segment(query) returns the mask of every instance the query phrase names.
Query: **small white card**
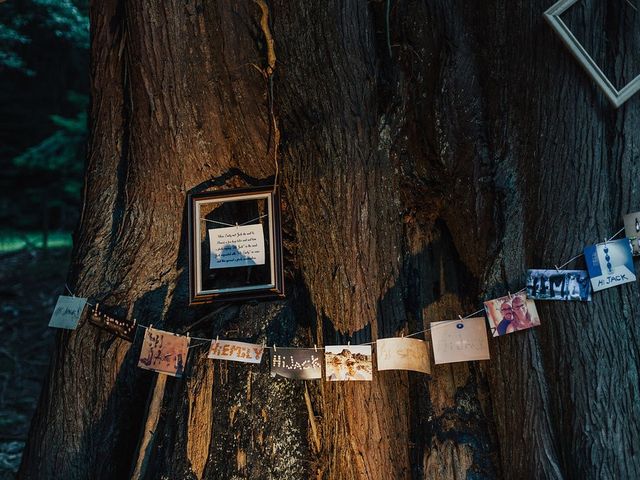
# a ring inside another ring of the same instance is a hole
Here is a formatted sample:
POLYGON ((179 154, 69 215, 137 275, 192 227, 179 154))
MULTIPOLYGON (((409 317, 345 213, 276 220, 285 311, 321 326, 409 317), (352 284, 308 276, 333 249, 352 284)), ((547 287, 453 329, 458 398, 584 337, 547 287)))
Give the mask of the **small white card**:
POLYGON ((490 357, 484 317, 468 318, 467 319, 435 322, 431 322, 431 333, 435 364, 452 363, 465 361, 488 360, 490 357))
POLYGON ((68 329, 74 330, 77 326, 87 302, 86 298, 63 296, 59 296, 58 300, 49 323, 48 327, 68 329))
POLYGON ((213 359, 227 360, 248 363, 253 363, 257 364, 261 363, 264 347, 261 345, 235 341, 213 340, 209 351, 208 358, 213 359))
POLYGON ((261 224, 248 225, 209 229, 210 255, 210 269, 216 269, 252 266, 265 264, 265 247, 263 229, 261 224))

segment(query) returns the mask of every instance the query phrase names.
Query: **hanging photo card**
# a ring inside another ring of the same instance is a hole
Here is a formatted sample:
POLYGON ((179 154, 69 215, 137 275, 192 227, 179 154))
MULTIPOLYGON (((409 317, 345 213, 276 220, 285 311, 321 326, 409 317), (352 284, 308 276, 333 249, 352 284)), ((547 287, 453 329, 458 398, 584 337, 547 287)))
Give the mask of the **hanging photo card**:
POLYGON ((591 284, 594 291, 598 291, 615 286, 630 282, 634 282, 636 278, 634 271, 632 252, 628 237, 623 239, 611 241, 586 247, 584 253, 587 266, 591 279, 591 284))
POLYGON ((538 300, 588 301, 592 301, 591 294, 591 286, 588 272, 584 270, 529 269, 526 282, 528 298, 538 300))
POLYGON ((261 363, 262 357, 264 350, 264 346, 256 344, 252 344, 243 342, 219 340, 213 340, 209 351, 208 358, 233 361, 245 363, 252 363, 257 364, 261 363))
POLYGON ((359 345, 355 346, 345 345, 325 346, 325 359, 326 377, 328 381, 372 381, 372 357, 370 345, 359 345))
POLYGON ((625 229, 625 233, 626 237, 630 240, 632 247, 633 255, 640 255, 640 212, 636 212, 634 213, 629 213, 623 217, 625 229))
POLYGON ((144 337, 138 367, 177 377, 182 377, 186 363, 190 338, 185 336, 180 336, 169 332, 147 328, 144 337))
POLYGON ((490 358, 487 335, 484 317, 477 317, 458 320, 431 322, 431 333, 435 364, 441 364, 468 361, 486 360, 490 358))
POLYGON ((285 378, 303 380, 320 379, 322 376, 321 362, 323 354, 321 350, 310 348, 282 348, 278 347, 271 350, 271 376, 277 375, 285 378))
POLYGON ((485 308, 488 318, 490 329, 494 337, 512 333, 516 331, 532 328, 540 325, 540 320, 538 316, 534 301, 527 298, 524 292, 519 293, 484 302, 485 308))
POLYGON ((55 328, 69 329, 74 330, 76 327, 83 313, 87 300, 86 298, 63 296, 59 296, 48 326, 55 328))
POLYGON ((97 327, 102 329, 119 337, 130 342, 133 342, 135 338, 138 326, 135 318, 132 320, 128 318, 116 316, 112 314, 107 313, 99 308, 99 304, 96 304, 89 314, 89 322, 97 327))
POLYGON ((210 268, 215 269, 241 267, 260 265, 265 265, 265 245, 263 231, 263 226, 259 224, 248 225, 209 229, 210 245, 210 268))
POLYGON ((378 339, 376 343, 376 352, 377 366, 378 370, 410 370, 430 374, 429 356, 426 342, 420 339, 406 338, 392 338, 378 339))

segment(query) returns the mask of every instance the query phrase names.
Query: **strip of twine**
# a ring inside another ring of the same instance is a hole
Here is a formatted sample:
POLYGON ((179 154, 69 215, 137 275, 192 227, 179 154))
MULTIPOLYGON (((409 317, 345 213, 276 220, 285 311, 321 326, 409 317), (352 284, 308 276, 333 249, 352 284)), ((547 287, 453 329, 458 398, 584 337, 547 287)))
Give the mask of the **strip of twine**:
MULTIPOLYGON (((390 337, 393 338, 398 338, 413 337, 430 331, 434 328, 442 327, 454 323, 462 321, 484 312, 486 308, 483 308, 465 316, 458 315, 457 319, 434 322, 428 328, 399 337, 390 337)), ((208 344, 220 338, 215 339, 200 337, 191 337, 190 335, 189 339, 201 342, 188 347, 193 348, 208 344)), ((570 259, 559 266, 555 266, 557 271, 568 265, 585 254, 581 253, 574 256, 570 259)), ((606 238, 604 243, 612 240, 625 230, 623 228, 607 239, 606 238)), ((374 345, 378 342, 376 341, 354 344, 352 346, 369 345, 374 345)), ((514 293, 508 292, 508 296, 517 295, 527 290, 525 287, 514 293)), ((262 343, 264 349, 277 349, 276 344, 272 347, 262 343)), ((153 327, 139 324, 138 323, 137 328, 148 329, 153 327)), ((287 347, 283 346, 279 348, 293 349, 300 348, 311 348, 309 347, 287 347)), ((65 283, 65 287, 74 298, 76 296, 65 283)), ((242 224, 243 225, 259 219, 266 215, 248 221, 242 224)), ((224 224, 230 226, 236 225, 224 224)), ((87 302, 92 307, 93 305, 87 302)), ((317 346, 312 347, 317 349, 317 346)))

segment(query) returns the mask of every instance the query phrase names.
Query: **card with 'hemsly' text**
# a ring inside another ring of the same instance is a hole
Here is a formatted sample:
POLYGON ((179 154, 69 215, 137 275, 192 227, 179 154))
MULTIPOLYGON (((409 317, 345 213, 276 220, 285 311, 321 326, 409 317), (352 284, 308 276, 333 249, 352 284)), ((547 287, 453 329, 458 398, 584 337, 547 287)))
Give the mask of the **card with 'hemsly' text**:
POLYGON ((253 363, 258 364, 261 362, 264 349, 262 345, 234 341, 218 340, 213 340, 209 351, 208 358, 213 359, 227 360, 246 363, 253 363))

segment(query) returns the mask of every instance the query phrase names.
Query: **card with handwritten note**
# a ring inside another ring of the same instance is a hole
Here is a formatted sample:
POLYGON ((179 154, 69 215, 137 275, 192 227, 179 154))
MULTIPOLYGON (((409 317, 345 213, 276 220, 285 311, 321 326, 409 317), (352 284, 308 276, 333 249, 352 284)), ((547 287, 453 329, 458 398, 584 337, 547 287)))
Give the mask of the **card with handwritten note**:
POLYGON ((252 266, 265 264, 265 246, 263 228, 261 224, 248 225, 211 229, 209 229, 210 255, 210 269, 217 269, 252 266))
POLYGON ((208 358, 233 361, 247 363, 253 363, 257 364, 261 363, 262 357, 264 350, 264 346, 257 344, 252 344, 243 342, 219 340, 212 340, 210 348, 208 358))
POLYGON ((177 377, 182 377, 185 368, 190 340, 189 337, 176 335, 170 332, 147 328, 144 337, 138 367, 177 377))
POLYGON ((378 339, 376 343, 376 354, 378 370, 410 370, 425 373, 430 373, 429 357, 426 342, 420 339, 406 338, 392 338, 378 339))
POLYGON ((457 320, 431 322, 431 334, 434 354, 435 364, 439 364, 480 360, 488 360, 490 357, 484 316, 457 320))
POLYGON ((59 296, 48 326, 54 328, 71 329, 71 330, 75 329, 83 313, 87 300, 86 298, 63 296, 59 296))

